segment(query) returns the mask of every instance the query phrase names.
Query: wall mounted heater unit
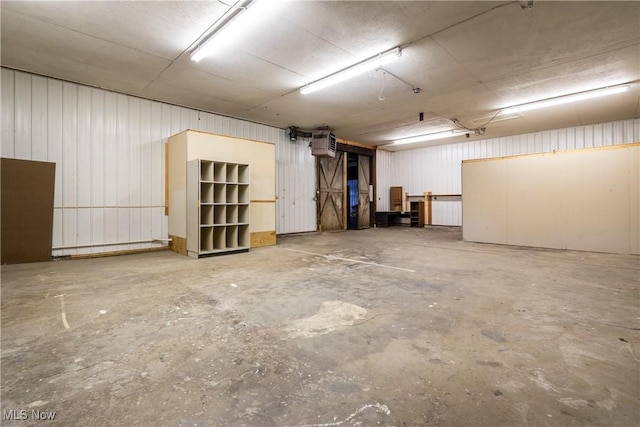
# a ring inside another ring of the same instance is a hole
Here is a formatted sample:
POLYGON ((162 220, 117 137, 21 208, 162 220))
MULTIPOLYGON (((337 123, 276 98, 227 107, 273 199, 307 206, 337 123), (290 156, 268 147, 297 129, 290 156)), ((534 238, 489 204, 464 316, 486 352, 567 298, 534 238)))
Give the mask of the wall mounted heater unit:
POLYGON ((324 133, 313 134, 312 139, 312 155, 320 157, 335 157, 337 148, 337 144, 335 134, 328 132, 322 132, 324 133))

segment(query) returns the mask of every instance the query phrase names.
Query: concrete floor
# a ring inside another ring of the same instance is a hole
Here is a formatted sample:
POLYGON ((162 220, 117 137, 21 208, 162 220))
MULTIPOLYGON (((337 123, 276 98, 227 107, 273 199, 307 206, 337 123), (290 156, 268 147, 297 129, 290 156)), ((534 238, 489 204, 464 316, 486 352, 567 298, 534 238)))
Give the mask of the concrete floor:
POLYGON ((640 419, 640 258, 632 256, 500 246, 462 242, 459 228, 394 228, 281 237, 277 245, 240 254, 195 260, 168 251, 116 257, 7 266, 2 267, 2 425, 45 425, 32 417, 55 414, 53 425, 120 426, 637 426, 640 419), (8 421, 12 417, 29 421, 8 421))

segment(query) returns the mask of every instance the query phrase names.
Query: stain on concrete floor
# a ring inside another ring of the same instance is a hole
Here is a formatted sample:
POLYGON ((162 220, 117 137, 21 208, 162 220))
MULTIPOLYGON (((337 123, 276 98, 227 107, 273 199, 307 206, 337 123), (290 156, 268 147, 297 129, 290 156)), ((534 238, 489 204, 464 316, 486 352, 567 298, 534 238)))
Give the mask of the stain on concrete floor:
POLYGON ((635 426, 640 418, 640 278, 640 258, 632 256, 462 243, 458 228, 437 227, 418 229, 394 228, 280 237, 278 245, 241 254, 196 260, 168 252, 85 260, 2 266, 2 425, 181 426, 520 426, 635 426), (56 412, 53 420, 39 421, 32 418, 56 412), (26 420, 8 420, 26 414, 26 420))
POLYGON ((366 317, 367 310, 359 306, 341 301, 326 301, 321 304, 319 312, 309 317, 295 320, 292 325, 286 329, 287 333, 287 338, 309 338, 318 335, 333 332, 354 324, 354 321, 362 319, 366 317))

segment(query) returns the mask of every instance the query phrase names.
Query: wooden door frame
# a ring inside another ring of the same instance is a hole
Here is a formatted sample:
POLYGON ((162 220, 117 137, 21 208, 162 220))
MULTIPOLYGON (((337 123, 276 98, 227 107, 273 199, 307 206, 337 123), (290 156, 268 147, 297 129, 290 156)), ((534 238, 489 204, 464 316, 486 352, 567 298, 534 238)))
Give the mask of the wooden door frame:
POLYGON ((376 157, 376 148, 354 143, 349 141, 339 140, 337 146, 337 150, 349 153, 353 153, 370 157, 370 185, 373 185, 373 196, 370 202, 370 227, 374 227, 375 221, 377 200, 378 198, 377 192, 376 157))
MULTIPOLYGON (((349 153, 368 156, 370 159, 370 185, 373 185, 373 196, 370 202, 370 227, 373 227, 375 223, 377 194, 376 156, 376 151, 375 147, 369 147, 343 140, 338 140, 337 147, 337 152, 341 152, 343 156, 349 153)), ((347 230, 347 209, 348 200, 347 187, 347 168, 348 162, 343 158, 343 229, 347 230)), ((320 194, 320 172, 319 159, 316 159, 317 176, 316 180, 317 230, 321 231, 320 205, 321 201, 320 194)))

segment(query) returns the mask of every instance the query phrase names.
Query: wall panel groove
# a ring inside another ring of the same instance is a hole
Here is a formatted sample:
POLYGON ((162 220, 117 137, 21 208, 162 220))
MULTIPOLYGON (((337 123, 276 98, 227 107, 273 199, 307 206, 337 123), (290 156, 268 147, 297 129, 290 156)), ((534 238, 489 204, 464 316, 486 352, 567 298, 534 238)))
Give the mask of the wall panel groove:
POLYGON ((15 93, 14 89, 15 83, 15 73, 11 72, 1 72, 1 85, 0 89, 1 101, 0 105, 1 109, 0 113, 2 118, 1 120, 2 130, 1 136, 2 138, 0 148, 2 157, 11 158, 15 156, 14 144, 15 132, 15 93))

